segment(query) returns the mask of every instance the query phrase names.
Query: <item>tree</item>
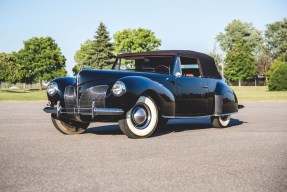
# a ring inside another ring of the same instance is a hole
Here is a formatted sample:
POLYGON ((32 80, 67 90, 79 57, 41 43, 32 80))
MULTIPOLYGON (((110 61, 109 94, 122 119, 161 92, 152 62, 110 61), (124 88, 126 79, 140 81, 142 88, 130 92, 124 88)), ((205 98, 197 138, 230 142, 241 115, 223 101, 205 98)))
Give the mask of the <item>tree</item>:
POLYGON ((158 48, 161 44, 161 40, 156 38, 155 34, 151 30, 140 28, 136 29, 125 29, 114 34, 114 44, 116 53, 128 53, 141 52, 148 51, 157 50, 158 48))
POLYGON ((114 52, 113 44, 110 41, 109 33, 107 30, 105 25, 101 22, 98 28, 94 37, 95 39, 92 41, 86 41, 86 43, 82 45, 80 50, 76 53, 77 64, 74 68, 74 74, 78 72, 79 68, 84 65, 90 67, 98 69, 102 69, 109 68, 113 65, 115 57, 114 52))
POLYGON ((263 42, 263 38, 261 36, 261 32, 256 29, 255 29, 251 23, 246 23, 242 22, 239 20, 234 20, 230 23, 229 23, 225 29, 225 33, 219 33, 216 37, 217 42, 218 40, 221 49, 226 52, 234 49, 234 45, 237 43, 242 41, 244 44, 248 44, 250 46, 252 54, 254 55, 259 52, 262 46, 263 42))
POLYGON ((0 82, 2 81, 10 83, 15 83, 21 79, 20 73, 21 71, 21 66, 17 63, 17 59, 16 54, 15 52, 11 53, 0 53, 0 82))
POLYGON ((270 78, 275 70, 282 64, 284 63, 284 62, 278 59, 276 59, 272 64, 269 69, 267 73, 267 79, 271 79, 270 78))
POLYGON ((287 89, 287 62, 283 62, 281 61, 277 63, 277 68, 276 66, 270 75, 270 80, 268 82, 268 89, 271 91, 286 91, 287 89))
POLYGON ((258 55, 256 59, 256 73, 261 76, 266 77, 268 70, 269 70, 272 63, 272 59, 271 55, 269 51, 265 49, 266 50, 262 50, 258 55))
POLYGON ((225 60, 226 65, 225 70, 225 76, 227 80, 234 81, 239 81, 240 86, 242 80, 250 80, 254 78, 256 74, 255 57, 259 53, 260 53, 264 46, 260 31, 254 28, 251 23, 245 23, 238 20, 234 20, 230 23, 229 23, 225 29, 225 33, 219 33, 216 38, 219 43, 221 49, 227 53, 225 60))
POLYGON ((77 64, 73 67, 72 71, 73 70, 74 75, 76 75, 80 70, 81 66, 85 65, 84 64, 84 60, 89 56, 87 54, 88 50, 92 49, 93 45, 93 42, 90 40, 88 40, 82 44, 80 50, 76 51, 74 58, 74 59, 76 63, 77 64))
POLYGON ((271 50, 272 56, 274 60, 277 59, 281 59, 279 60, 287 62, 287 18, 285 18, 281 21, 276 22, 267 25, 267 29, 265 31, 265 35, 266 41, 270 50, 271 50))
POLYGON ((50 37, 34 37, 24 42, 24 47, 18 53, 18 61, 21 65, 23 70, 22 71, 22 80, 20 81, 27 83, 38 82, 42 83, 42 81, 45 80, 49 81, 57 77, 66 76, 67 73, 65 69, 65 63, 66 59, 55 42, 55 40, 50 37))
POLYGON ((219 71, 222 71, 222 69, 224 61, 223 56, 218 52, 216 47, 217 47, 215 43, 212 53, 211 51, 209 54, 209 56, 213 57, 214 60, 217 68, 219 71))
POLYGON ((228 80, 233 81, 239 81, 239 86, 241 86, 241 81, 244 80, 251 80, 256 76, 256 72, 255 61, 254 57, 251 53, 251 49, 250 45, 245 43, 242 41, 233 45, 233 49, 228 51, 225 60, 226 65, 225 66, 224 75, 228 80))

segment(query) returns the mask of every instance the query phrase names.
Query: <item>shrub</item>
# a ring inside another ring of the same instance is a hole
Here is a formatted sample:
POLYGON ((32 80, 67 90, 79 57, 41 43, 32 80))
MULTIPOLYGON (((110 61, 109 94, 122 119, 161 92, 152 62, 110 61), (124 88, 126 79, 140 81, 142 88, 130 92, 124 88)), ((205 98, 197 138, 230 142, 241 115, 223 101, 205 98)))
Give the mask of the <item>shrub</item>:
POLYGON ((275 68, 270 74, 270 78, 268 82, 268 89, 271 91, 280 91, 287 90, 287 64, 285 61, 283 64, 283 62, 275 68))

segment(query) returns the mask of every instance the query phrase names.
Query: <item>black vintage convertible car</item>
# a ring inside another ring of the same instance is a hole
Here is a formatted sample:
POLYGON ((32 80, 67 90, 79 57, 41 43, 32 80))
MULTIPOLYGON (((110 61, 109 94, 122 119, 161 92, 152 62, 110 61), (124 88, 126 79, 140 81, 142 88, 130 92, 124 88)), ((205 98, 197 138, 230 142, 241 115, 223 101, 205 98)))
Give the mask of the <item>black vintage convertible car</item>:
POLYGON ((231 115, 238 112, 238 102, 235 94, 218 72, 212 57, 198 52, 190 51, 167 50, 165 51, 159 51, 122 54, 117 57, 111 70, 82 69, 75 78, 71 77, 58 78, 50 82, 47 88, 48 102, 48 106, 44 108, 44 111, 51 114, 52 121, 55 127, 61 132, 65 134, 79 134, 84 132, 91 122, 102 121, 118 121, 121 131, 130 138, 138 138, 149 137, 159 127, 164 127, 168 119, 179 118, 196 118, 205 116, 210 117, 213 127, 219 128, 228 126, 231 115))

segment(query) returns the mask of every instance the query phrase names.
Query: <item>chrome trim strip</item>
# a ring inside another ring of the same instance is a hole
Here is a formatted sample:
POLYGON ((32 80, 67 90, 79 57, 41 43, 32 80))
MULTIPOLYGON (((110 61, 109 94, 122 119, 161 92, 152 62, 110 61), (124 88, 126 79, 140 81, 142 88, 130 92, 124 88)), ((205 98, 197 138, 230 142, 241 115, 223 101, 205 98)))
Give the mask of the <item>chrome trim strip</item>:
POLYGON ((193 119, 202 118, 215 116, 219 116, 232 115, 237 113, 239 112, 234 112, 234 113, 218 114, 209 115, 201 116, 162 116, 163 118, 174 119, 193 119))
POLYGON ((92 115, 92 119, 94 119, 95 113, 94 109, 95 111, 95 101, 93 101, 92 104, 92 111, 91 109, 92 115))
POLYGON ((58 101, 57 104, 56 112, 57 114, 58 119, 61 113, 62 108, 61 105, 60 101, 58 101))
POLYGON ((61 106, 59 107, 46 107, 42 110, 47 113, 57 114, 57 118, 58 117, 62 114, 82 115, 93 115, 91 116, 98 115, 123 115, 124 113, 125 112, 121 109, 117 108, 94 108, 92 111, 92 108, 62 108, 61 106), (63 110, 67 110, 69 109, 73 112, 67 112, 63 110), (84 111, 86 110, 90 110, 90 112, 84 111))
POLYGON ((237 113, 239 112, 232 112, 234 113, 230 113, 220 114, 215 114, 212 116, 221 116, 232 115, 237 113))
POLYGON ((79 99, 79 75, 81 71, 82 70, 80 70, 77 75, 76 78, 76 106, 79 107, 79 102, 80 104, 79 99))
POLYGON ((95 108, 94 111, 96 115, 120 115, 124 114, 124 111, 122 109, 114 108, 95 108))
POLYGON ((176 119, 194 119, 199 118, 210 117, 213 115, 208 115, 204 116, 162 116, 163 118, 176 119))

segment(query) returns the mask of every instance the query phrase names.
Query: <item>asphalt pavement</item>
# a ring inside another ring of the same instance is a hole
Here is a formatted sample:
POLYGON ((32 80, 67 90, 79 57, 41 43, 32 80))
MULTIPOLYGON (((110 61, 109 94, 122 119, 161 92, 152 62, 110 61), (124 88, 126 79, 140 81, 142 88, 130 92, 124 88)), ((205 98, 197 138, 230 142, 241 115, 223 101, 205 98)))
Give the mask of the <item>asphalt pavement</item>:
POLYGON ((122 134, 117 124, 105 123, 92 123, 85 134, 71 136, 62 134, 54 128, 50 119, 50 115, 43 112, 44 102, 0 102, 0 191, 101 191, 229 191, 264 191, 268 192, 287 191, 287 102, 244 102, 245 108, 232 117, 231 126, 224 129, 213 129, 208 118, 192 120, 173 120, 169 122, 166 128, 155 133, 153 137, 146 139, 132 140, 122 134))

